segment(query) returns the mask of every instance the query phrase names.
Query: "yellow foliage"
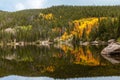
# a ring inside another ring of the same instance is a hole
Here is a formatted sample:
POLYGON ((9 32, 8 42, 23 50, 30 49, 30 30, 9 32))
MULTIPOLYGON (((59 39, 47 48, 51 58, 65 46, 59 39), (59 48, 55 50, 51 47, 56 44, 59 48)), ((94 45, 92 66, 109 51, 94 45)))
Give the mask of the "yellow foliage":
POLYGON ((60 41, 61 40, 66 40, 72 37, 74 35, 72 34, 69 35, 65 32, 61 37, 60 41))
MULTIPOLYGON (((68 34, 65 32, 61 38, 63 39, 61 40, 64 40, 69 39, 69 35, 73 36, 74 35, 80 37, 78 38, 82 37, 83 31, 85 28, 86 30, 86 35, 88 36, 93 26, 94 27, 98 25, 98 18, 94 18, 96 17, 92 18, 84 18, 79 20, 75 20, 73 21, 74 29, 70 32, 72 33, 68 34)), ((104 17, 100 18, 103 19, 104 19, 104 17)))
POLYGON ((52 13, 46 14, 41 13, 40 12, 39 17, 41 17, 47 20, 53 20, 53 14, 52 13))
POLYGON ((61 38, 63 39, 61 40, 66 40, 67 38, 68 37, 66 31, 61 38))
POLYGON ((50 14, 46 14, 45 19, 50 20, 54 19, 53 18, 53 14, 51 12, 50 14))
POLYGON ((93 26, 94 27, 98 25, 98 18, 87 18, 83 19, 85 18, 82 19, 73 21, 74 27, 74 31, 72 32, 76 32, 76 36, 77 34, 80 38, 82 36, 84 28, 85 30, 86 28, 86 32, 87 36, 88 36, 93 26))

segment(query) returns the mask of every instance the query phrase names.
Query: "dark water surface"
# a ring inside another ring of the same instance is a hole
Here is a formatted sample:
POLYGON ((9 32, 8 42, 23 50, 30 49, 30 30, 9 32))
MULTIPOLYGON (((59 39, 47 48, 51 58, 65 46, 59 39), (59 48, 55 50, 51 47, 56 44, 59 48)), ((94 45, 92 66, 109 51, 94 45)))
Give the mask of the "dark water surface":
POLYGON ((106 46, 76 46, 76 47, 64 45, 52 45, 50 46, 30 46, 18 47, 20 46, 14 47, 15 48, 9 46, 5 47, 0 47, 0 80, 45 80, 58 79, 85 80, 107 80, 105 79, 112 80, 120 80, 120 64, 118 63, 114 63, 114 61, 120 61, 119 56, 118 56, 114 58, 114 56, 110 57, 110 56, 105 57, 100 55, 101 50, 106 46), (112 60, 113 62, 110 61, 112 60))

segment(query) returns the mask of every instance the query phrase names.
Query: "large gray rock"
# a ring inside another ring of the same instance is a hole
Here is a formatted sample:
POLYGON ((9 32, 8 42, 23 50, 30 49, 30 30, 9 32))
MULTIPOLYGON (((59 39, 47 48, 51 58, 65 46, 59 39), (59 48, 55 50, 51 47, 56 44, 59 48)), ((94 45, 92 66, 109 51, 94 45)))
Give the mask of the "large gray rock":
POLYGON ((120 50, 120 44, 114 43, 109 44, 106 48, 104 48, 101 52, 101 54, 108 54, 113 53, 117 50, 120 50))
POLYGON ((115 41, 115 39, 112 39, 108 40, 108 43, 114 43, 115 41))

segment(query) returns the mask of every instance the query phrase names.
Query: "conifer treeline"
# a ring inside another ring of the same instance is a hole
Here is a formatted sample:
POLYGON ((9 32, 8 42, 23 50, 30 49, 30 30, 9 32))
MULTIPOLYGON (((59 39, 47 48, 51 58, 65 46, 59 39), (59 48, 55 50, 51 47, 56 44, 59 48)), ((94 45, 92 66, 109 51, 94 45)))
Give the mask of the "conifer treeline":
MULTIPOLYGON (((43 9, 24 10, 15 12, 10 12, 0 11, 0 40, 12 40, 16 38, 18 42, 19 41, 28 41, 43 40, 48 39, 52 40, 57 37, 60 37, 65 31, 70 32, 74 27, 74 25, 70 24, 72 21, 77 20, 82 18, 97 17, 97 18, 104 17, 108 17, 117 18, 117 19, 113 21, 110 19, 109 18, 105 20, 100 21, 99 26, 98 28, 93 28, 89 36, 89 40, 99 40, 97 39, 103 40, 107 40, 111 38, 115 38, 116 39, 120 37, 119 33, 120 31, 120 17, 119 19, 120 13, 120 6, 52 6, 54 7, 43 9), (49 19, 47 20, 39 15, 42 13, 48 15, 46 14, 51 14, 53 15, 53 19, 49 20, 49 19), (4 31, 8 28, 12 28, 10 29, 17 30, 15 33, 16 34, 11 33, 7 33, 4 31), (22 26, 27 27, 31 26, 31 30, 27 29, 25 30, 21 28, 17 28, 20 27, 24 27, 22 26)), ((85 34, 83 37, 85 38, 85 34)))

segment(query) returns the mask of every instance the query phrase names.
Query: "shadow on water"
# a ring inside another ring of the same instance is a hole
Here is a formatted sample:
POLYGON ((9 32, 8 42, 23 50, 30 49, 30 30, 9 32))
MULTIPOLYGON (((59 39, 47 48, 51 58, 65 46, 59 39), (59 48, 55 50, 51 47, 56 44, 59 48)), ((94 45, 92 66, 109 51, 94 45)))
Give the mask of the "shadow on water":
MULTIPOLYGON (((76 46, 76 47, 64 45, 51 45, 50 47, 38 46, 27 46, 21 47, 17 46, 16 49, 9 47, 4 48, 0 48, 0 75, 1 77, 5 76, 13 75, 28 76, 33 77, 44 76, 51 77, 54 79, 58 78, 62 79, 71 78, 95 77, 106 76, 119 76, 120 74, 120 65, 118 64, 112 65, 114 64, 112 64, 101 56, 100 53, 104 46, 76 46)), ((2 80, 4 79, 2 78, 1 78, 2 80)), ((33 79, 36 80, 38 79, 33 79)), ((6 78, 8 77, 4 77, 6 78)), ((23 78, 22 80, 24 80, 23 78)))

